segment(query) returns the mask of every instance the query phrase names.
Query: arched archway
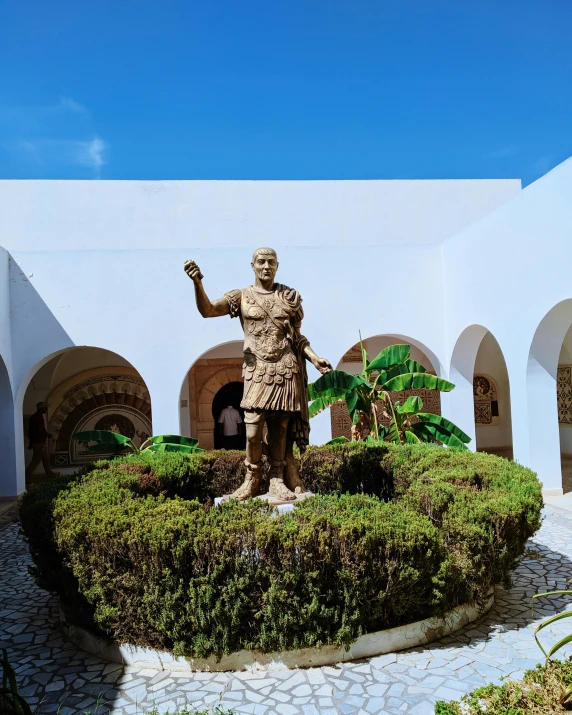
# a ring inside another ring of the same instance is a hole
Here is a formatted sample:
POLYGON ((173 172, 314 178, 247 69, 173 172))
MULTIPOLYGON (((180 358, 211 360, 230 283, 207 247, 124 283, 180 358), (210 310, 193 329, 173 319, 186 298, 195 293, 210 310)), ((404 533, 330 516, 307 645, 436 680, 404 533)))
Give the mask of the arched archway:
POLYGON ((537 327, 530 346, 527 367, 527 394, 530 459, 530 465, 539 475, 547 494, 572 491, 572 299, 567 299, 557 304, 546 314, 537 327))
MULTIPOLYGON (((44 421, 49 437, 46 442, 46 450, 50 468, 59 471, 73 471, 83 464, 101 456, 87 450, 87 446, 71 438, 74 432, 97 429, 107 429, 120 432, 132 438, 136 444, 142 443, 151 433, 151 405, 150 396, 144 381, 132 365, 120 356, 108 350, 92 347, 73 347, 57 353, 39 367, 30 378, 23 397, 23 428, 27 445, 28 423, 39 402, 47 403, 48 411, 44 421)), ((26 456, 28 485, 44 477, 45 471, 40 464, 31 472, 30 463, 34 450, 28 450, 26 456)))
MULTIPOLYGON (((243 381, 234 381, 226 384, 218 390, 213 399, 212 404, 212 414, 215 425, 214 434, 214 448, 219 449, 224 447, 221 430, 219 428, 218 420, 222 412, 226 407, 231 406, 238 410, 244 423, 244 410, 240 407, 243 391, 243 381)), ((240 430, 236 442, 236 449, 246 449, 246 436, 244 430, 240 430)))
POLYGON ((187 374, 181 390, 181 433, 199 439, 199 445, 205 449, 213 449, 215 445, 214 435, 215 429, 215 420, 213 414, 213 402, 220 389, 231 383, 243 383, 242 371, 243 355, 243 341, 232 341, 212 348, 199 357, 193 364, 187 374))
POLYGON ((473 325, 466 328, 457 339, 452 355, 449 376, 456 387, 450 394, 451 419, 473 439, 469 446, 476 451, 484 451, 509 458, 513 457, 512 426, 509 379, 505 359, 499 344, 491 332, 482 325, 473 325))
MULTIPOLYGON (((423 365, 431 373, 441 375, 441 366, 438 359, 432 351, 421 343, 406 336, 394 334, 374 336, 364 339, 363 343, 370 357, 374 357, 382 350, 390 345, 404 343, 411 346, 411 358, 423 365)), ((348 411, 344 402, 338 402, 330 408, 331 433, 333 438, 340 436, 344 436, 351 440, 351 421, 348 411)), ((441 415, 441 406, 440 393, 434 391, 420 389, 422 390, 408 390, 395 396, 402 402, 410 395, 419 395, 423 402, 425 411, 441 415)), ((359 374, 362 370, 362 360, 360 343, 355 343, 342 357, 336 368, 352 374, 359 374)))

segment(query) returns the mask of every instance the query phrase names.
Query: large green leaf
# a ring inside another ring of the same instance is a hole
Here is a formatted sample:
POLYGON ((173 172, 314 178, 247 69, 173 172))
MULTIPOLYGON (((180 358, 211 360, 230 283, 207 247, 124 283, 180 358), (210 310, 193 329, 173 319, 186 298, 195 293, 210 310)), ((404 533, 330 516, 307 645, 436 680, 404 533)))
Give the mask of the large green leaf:
POLYGON ((353 375, 341 370, 333 370, 323 375, 308 386, 308 391, 309 399, 316 399, 322 397, 332 389, 339 390, 350 391, 362 387, 372 388, 364 378, 359 375, 353 375))
POLYGON ((422 441, 421 440, 420 438, 408 429, 404 431, 405 437, 405 439, 408 444, 417 444, 422 441))
POLYGON ((121 445, 105 443, 97 443, 99 444, 88 446, 88 452, 95 454, 117 454, 121 452, 130 445, 121 445))
POLYGON ((427 372, 423 365, 413 360, 409 359, 398 365, 396 365, 386 371, 382 371, 376 380, 377 385, 381 385, 393 378, 399 375, 414 373, 425 373, 427 372))
POLYGON ((339 436, 325 443, 327 445, 332 445, 341 444, 349 442, 349 440, 344 436, 339 436))
POLYGON ((339 396, 335 394, 328 394, 313 400, 309 406, 309 418, 312 418, 337 402, 341 400, 344 400, 347 395, 351 395, 352 393, 343 393, 339 396))
POLYGON ((409 429, 424 442, 438 442, 446 445, 450 447, 455 447, 461 450, 467 450, 466 445, 454 435, 445 428, 439 425, 428 423, 419 422, 410 426, 409 429))
POLYGON ((409 345, 401 344, 398 344, 389 346, 383 350, 371 361, 367 367, 366 372, 387 370, 409 359, 411 349, 409 345))
POLYGON ((362 360, 363 367, 363 371, 365 372, 370 362, 368 353, 367 352, 361 337, 361 331, 360 334, 360 345, 362 360))
POLYGON ((73 439, 86 442, 96 441, 102 444, 108 444, 121 446, 125 446, 131 443, 131 439, 123 435, 113 432, 105 430, 93 430, 74 433, 72 436, 73 439))
POLYGON ((423 407, 423 403, 420 397, 416 396, 409 396, 401 406, 398 402, 394 403, 394 407, 400 414, 405 415, 417 415, 423 407))
POLYGON ((155 436, 151 436, 147 440, 153 444, 159 444, 164 443, 186 445, 192 447, 196 447, 199 443, 198 439, 192 438, 187 437, 179 435, 159 435, 155 436))
POLYGON ((420 422, 435 424, 445 428, 452 434, 456 436, 459 440, 465 444, 468 444, 472 439, 453 423, 445 418, 441 416, 430 413, 422 413, 420 412, 416 415, 420 422))
POLYGON ((456 386, 452 383, 429 373, 408 373, 400 375, 388 380, 380 386, 383 390, 391 392, 413 389, 431 389, 448 392, 456 386))
POLYGON ((177 452, 189 454, 204 452, 205 450, 199 447, 182 444, 162 443, 152 444, 144 451, 158 452, 162 453, 167 452, 177 452))

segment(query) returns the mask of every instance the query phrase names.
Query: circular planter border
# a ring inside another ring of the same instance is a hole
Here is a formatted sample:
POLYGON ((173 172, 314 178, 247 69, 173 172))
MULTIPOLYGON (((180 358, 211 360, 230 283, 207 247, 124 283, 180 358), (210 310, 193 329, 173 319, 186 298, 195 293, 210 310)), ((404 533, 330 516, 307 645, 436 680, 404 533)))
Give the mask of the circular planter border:
POLYGON ((243 650, 224 656, 219 661, 213 656, 204 659, 176 656, 169 652, 117 643, 111 640, 93 635, 84 629, 70 624, 60 608, 60 617, 65 633, 72 642, 83 650, 104 660, 134 667, 177 672, 211 671, 215 672, 241 671, 247 669, 271 671, 298 668, 317 667, 381 655, 428 644, 452 633, 477 620, 494 605, 494 592, 492 588, 483 603, 462 604, 441 617, 432 617, 402 626, 363 635, 350 645, 349 650, 333 645, 280 652, 267 653, 243 650))

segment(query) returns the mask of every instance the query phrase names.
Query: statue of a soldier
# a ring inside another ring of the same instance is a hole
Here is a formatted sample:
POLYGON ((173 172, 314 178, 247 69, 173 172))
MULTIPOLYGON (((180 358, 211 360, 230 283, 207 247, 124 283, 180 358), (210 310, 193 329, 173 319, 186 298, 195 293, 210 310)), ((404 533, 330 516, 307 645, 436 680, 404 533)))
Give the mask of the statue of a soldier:
POLYGON ((265 423, 268 430, 268 455, 270 462, 269 494, 282 501, 294 500, 297 493, 305 491, 299 476, 299 462, 294 458, 293 449, 295 443, 302 453, 308 444, 309 436, 306 360, 310 361, 323 374, 333 369, 326 359, 318 357, 300 331, 303 315, 302 300, 298 292, 274 281, 278 266, 277 253, 271 248, 259 248, 254 252, 251 264, 255 274, 255 284, 243 289, 230 291, 221 298, 211 302, 203 288, 201 271, 194 261, 185 262, 185 272, 194 281, 197 307, 201 315, 205 318, 229 315, 240 319, 245 334, 243 371, 244 381, 244 392, 241 406, 244 410, 247 440, 246 453, 246 479, 232 496, 241 500, 258 495, 263 449, 263 431, 265 423))

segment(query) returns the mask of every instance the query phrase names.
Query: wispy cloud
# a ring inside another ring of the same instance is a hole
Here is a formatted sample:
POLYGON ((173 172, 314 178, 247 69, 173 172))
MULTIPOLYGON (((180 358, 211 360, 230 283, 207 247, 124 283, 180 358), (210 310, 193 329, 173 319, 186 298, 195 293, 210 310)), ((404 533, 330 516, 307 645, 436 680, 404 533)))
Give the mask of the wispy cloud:
POLYGON ((20 152, 25 155, 32 161, 38 164, 45 165, 51 164, 56 165, 70 165, 87 167, 94 170, 98 176, 101 168, 105 163, 107 144, 100 136, 95 136, 87 140, 46 139, 28 140, 20 140, 7 147, 13 151, 20 152))
POLYGON ((60 96, 57 102, 47 105, 22 105, 0 106, 0 132, 3 136, 1 147, 22 161, 44 167, 48 170, 52 167, 84 167, 98 178, 108 155, 108 143, 96 133, 89 111, 83 104, 68 96, 60 96))
POLYGON ((520 152, 520 146, 513 144, 508 144, 496 150, 490 152, 486 154, 486 158, 493 159, 500 159, 518 155, 520 152))

